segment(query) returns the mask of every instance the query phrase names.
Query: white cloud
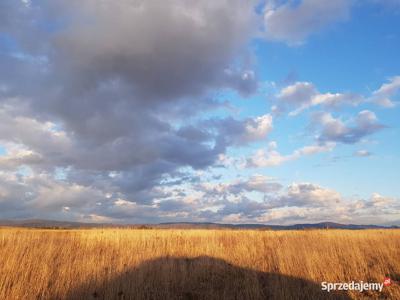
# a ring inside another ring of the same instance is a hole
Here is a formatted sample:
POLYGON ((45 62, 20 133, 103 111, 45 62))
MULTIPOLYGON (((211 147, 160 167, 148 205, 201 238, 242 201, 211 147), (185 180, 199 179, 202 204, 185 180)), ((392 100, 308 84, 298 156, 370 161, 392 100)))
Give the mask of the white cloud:
POLYGON ((359 150, 355 152, 354 151, 354 156, 363 157, 367 157, 372 155, 369 151, 365 150, 359 150))
POLYGON ((282 88, 276 96, 278 110, 281 111, 288 109, 295 108, 289 114, 289 116, 294 116, 309 108, 321 105, 329 109, 345 105, 350 105, 355 106, 363 101, 363 97, 357 94, 345 93, 320 93, 312 83, 308 82, 297 82, 293 84, 282 88))
POLYGON ((294 183, 289 185, 287 189, 287 194, 283 196, 279 203, 283 206, 296 206, 300 207, 311 206, 326 206, 338 204, 341 200, 341 195, 337 192, 333 190, 320 187, 320 186, 310 183, 294 183))
POLYGON ((384 125, 380 124, 375 114, 368 110, 362 110, 355 117, 345 122, 338 118, 333 117, 330 113, 322 112, 314 114, 313 124, 319 131, 316 139, 321 142, 339 142, 347 144, 353 144, 358 142, 367 136, 372 134, 384 128, 384 125))
MULTIPOLYGON (((223 189, 226 194, 222 198, 220 193, 215 193, 215 189, 210 189, 206 196, 208 203, 218 203, 217 210, 210 211, 206 209, 206 217, 213 220, 220 220, 229 221, 237 223, 254 222, 277 224, 287 224, 328 221, 360 224, 364 223, 381 223, 394 222, 398 220, 400 216, 400 206, 397 199, 389 198, 376 193, 372 194, 370 198, 364 199, 359 197, 345 198, 335 190, 323 187, 316 184, 303 182, 294 182, 285 188, 265 193, 262 201, 250 198, 250 195, 243 189, 237 198, 238 191, 235 190, 234 198, 229 195, 229 189, 223 189)), ((226 183, 225 187, 230 186, 232 184, 226 183)), ((198 195, 203 199, 204 195, 198 195)))
POLYGON ((345 223, 360 224, 389 224, 398 221, 400 216, 400 207, 396 199, 385 197, 375 193, 368 199, 346 199, 334 190, 326 189, 316 185, 308 183, 295 183, 287 188, 287 194, 283 195, 280 200, 281 205, 267 210, 258 217, 258 221, 276 224, 308 223, 329 221, 345 223))
POLYGON ((386 83, 382 84, 380 88, 374 91, 369 99, 369 101, 370 101, 379 105, 387 108, 391 108, 395 106, 396 105, 392 98, 398 94, 400 90, 400 76, 396 76, 391 78, 390 79, 388 83, 386 83))
POLYGON ((16 175, 0 173, 0 208, 2 212, 7 212, 9 217, 28 218, 38 218, 42 217, 95 222, 151 222, 174 221, 213 221, 218 222, 231 220, 237 223, 252 222, 265 222, 279 224, 326 221, 344 221, 358 223, 394 222, 400 215, 400 206, 398 200, 375 193, 368 199, 355 198, 347 199, 334 190, 311 183, 295 182, 284 188, 276 179, 260 174, 240 179, 216 183, 204 178, 184 186, 178 184, 158 186, 159 191, 153 203, 141 204, 112 190, 73 184, 63 180, 55 180, 49 176, 36 174, 28 175, 16 175))
POLYGON ((272 111, 277 114, 290 110, 289 116, 295 116, 307 109, 314 107, 322 106, 326 110, 330 110, 339 108, 343 106, 352 106, 354 107, 366 103, 372 103, 387 108, 395 108, 396 102, 392 99, 397 96, 400 90, 400 76, 393 76, 388 82, 381 85, 377 90, 373 91, 370 95, 366 96, 357 93, 345 92, 331 92, 321 93, 313 83, 305 81, 301 82, 296 82, 282 88, 275 94, 274 98, 276 102, 272 108, 272 111))
POLYGON ((270 143, 268 150, 260 149, 251 157, 247 159, 246 166, 251 168, 252 167, 267 167, 278 166, 284 163, 295 160, 299 159, 304 156, 331 151, 335 148, 335 142, 330 142, 321 144, 306 146, 298 149, 287 155, 283 155, 276 150, 277 145, 276 142, 270 143))
POLYGON ((272 116, 268 114, 261 116, 248 121, 245 126, 246 130, 246 133, 244 137, 245 140, 254 141, 260 140, 264 139, 267 135, 272 129, 273 121, 272 116))

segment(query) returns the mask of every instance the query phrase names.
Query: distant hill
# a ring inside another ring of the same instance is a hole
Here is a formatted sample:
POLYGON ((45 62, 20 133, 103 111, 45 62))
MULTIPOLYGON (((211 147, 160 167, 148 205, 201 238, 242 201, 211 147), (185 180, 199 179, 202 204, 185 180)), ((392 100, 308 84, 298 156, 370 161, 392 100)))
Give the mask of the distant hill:
POLYGON ((25 220, 0 220, 0 226, 22 227, 33 228, 67 228, 65 229, 72 228, 88 228, 103 227, 107 224, 89 223, 80 222, 58 221, 52 220, 32 219, 25 220))
POLYGON ((209 223, 201 223, 181 222, 171 223, 162 223, 158 225, 159 227, 176 228, 213 228, 246 229, 254 229, 287 230, 317 229, 349 229, 353 230, 370 229, 377 229, 400 228, 397 226, 390 226, 368 225, 343 224, 330 222, 312 223, 301 224, 287 225, 279 225, 257 224, 231 224, 209 223))
POLYGON ((373 229, 379 229, 400 228, 399 226, 366 225, 344 224, 330 222, 312 223, 288 225, 249 224, 229 224, 206 222, 172 222, 156 224, 122 224, 100 223, 93 223, 75 222, 35 219, 29 219, 27 220, 0 220, 0 226, 22 227, 29 228, 46 228, 63 229, 86 228, 101 228, 110 227, 137 228, 141 229, 152 228, 201 229, 247 229, 270 230, 293 230, 316 229, 348 229, 352 230, 373 229))

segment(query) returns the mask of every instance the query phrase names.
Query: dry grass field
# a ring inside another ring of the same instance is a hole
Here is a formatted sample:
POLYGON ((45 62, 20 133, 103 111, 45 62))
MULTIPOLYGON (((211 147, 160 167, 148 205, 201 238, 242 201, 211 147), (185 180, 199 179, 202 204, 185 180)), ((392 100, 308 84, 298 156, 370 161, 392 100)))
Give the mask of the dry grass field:
POLYGON ((59 230, 0 228, 0 299, 204 299, 400 299, 400 287, 398 283, 383 288, 383 292, 331 292, 321 291, 321 282, 347 282, 351 281, 382 282, 386 274, 397 281, 400 274, 400 230, 374 230, 356 231, 334 230, 294 231, 197 230, 140 230, 118 229, 59 230))

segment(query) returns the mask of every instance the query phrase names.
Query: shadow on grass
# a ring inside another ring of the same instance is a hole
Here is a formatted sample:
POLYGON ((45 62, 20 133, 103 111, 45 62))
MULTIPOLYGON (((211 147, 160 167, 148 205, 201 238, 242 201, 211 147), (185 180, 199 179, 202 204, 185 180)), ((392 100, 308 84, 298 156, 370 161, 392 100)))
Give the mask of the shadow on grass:
POLYGON ((321 290, 320 284, 306 280, 274 273, 265 273, 235 266, 223 260, 205 256, 196 258, 186 258, 164 257, 144 262, 135 268, 126 271, 113 278, 99 282, 88 282, 77 289, 69 292, 66 299, 175 299, 219 299, 303 299, 351 299, 346 293, 328 293, 321 290))

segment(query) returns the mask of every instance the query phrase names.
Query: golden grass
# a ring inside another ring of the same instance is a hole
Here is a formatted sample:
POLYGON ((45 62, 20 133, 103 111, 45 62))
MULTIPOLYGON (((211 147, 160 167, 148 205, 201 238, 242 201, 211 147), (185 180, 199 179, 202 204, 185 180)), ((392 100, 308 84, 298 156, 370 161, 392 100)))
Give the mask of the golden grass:
POLYGON ((8 228, 0 228, 0 299, 187 299, 328 299, 364 299, 374 298, 400 299, 400 286, 396 283, 384 288, 382 293, 371 292, 328 293, 321 291, 321 281, 336 282, 362 281, 367 282, 382 282, 386 273, 397 280, 400 273, 400 230, 375 230, 355 231, 333 230, 295 231, 195 230, 140 230, 118 229, 66 230, 43 230, 8 228))

